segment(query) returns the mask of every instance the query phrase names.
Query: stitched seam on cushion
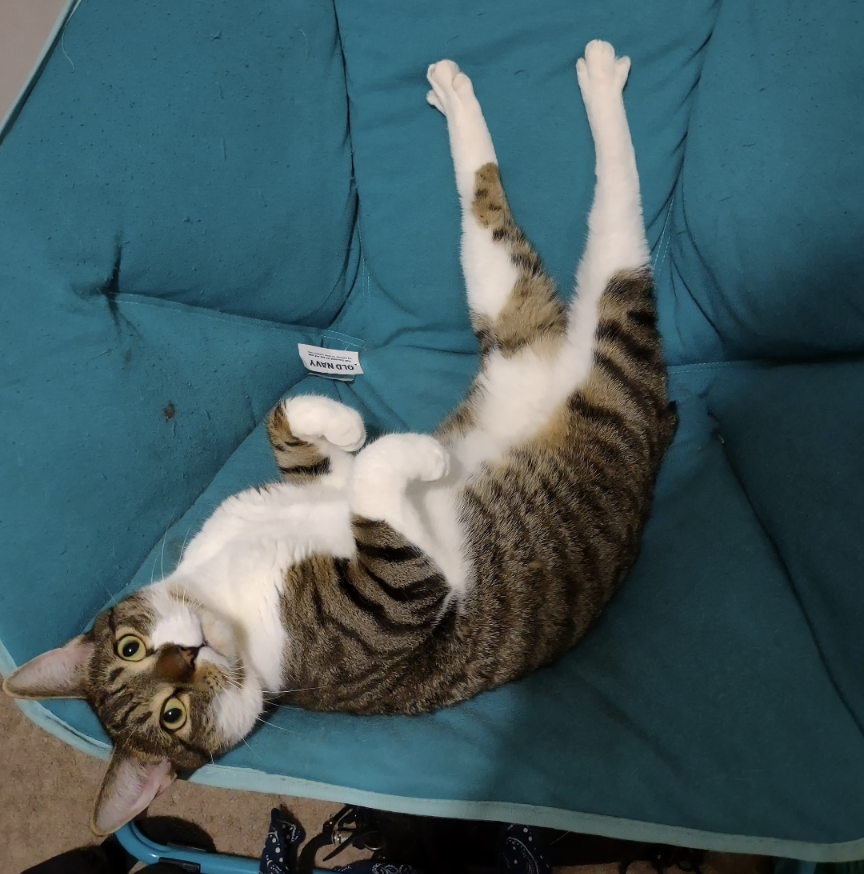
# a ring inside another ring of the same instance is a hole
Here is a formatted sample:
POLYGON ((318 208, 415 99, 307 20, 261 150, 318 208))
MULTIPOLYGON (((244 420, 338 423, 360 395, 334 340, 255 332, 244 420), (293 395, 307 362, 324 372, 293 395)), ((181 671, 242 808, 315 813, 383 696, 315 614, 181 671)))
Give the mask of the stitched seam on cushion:
POLYGON ((655 274, 659 274, 665 262, 666 257, 671 239, 671 233, 669 229, 671 215, 675 200, 675 195, 673 191, 669 204, 658 244, 658 249, 663 245, 662 255, 658 264, 655 257, 655 263, 652 269, 655 274))
MULTIPOLYGON (((753 503, 744 482, 727 451, 721 442, 721 449, 728 468, 734 478, 752 513, 788 581, 789 586, 808 629, 825 674, 838 699, 863 738, 864 736, 864 726, 853 710, 834 676, 823 651, 821 644, 802 601, 792 573, 777 543, 753 503)), ((715 422, 719 420, 708 407, 709 414, 715 422)))
POLYGON ((158 309, 167 309, 186 313, 196 318, 201 318, 226 323, 232 323, 241 322, 252 325, 257 325, 277 332, 292 331, 312 332, 318 334, 330 329, 319 326, 311 326, 297 323, 279 322, 233 313, 224 313, 210 309, 180 302, 126 293, 122 293, 115 296, 114 301, 130 306, 140 306, 158 309))

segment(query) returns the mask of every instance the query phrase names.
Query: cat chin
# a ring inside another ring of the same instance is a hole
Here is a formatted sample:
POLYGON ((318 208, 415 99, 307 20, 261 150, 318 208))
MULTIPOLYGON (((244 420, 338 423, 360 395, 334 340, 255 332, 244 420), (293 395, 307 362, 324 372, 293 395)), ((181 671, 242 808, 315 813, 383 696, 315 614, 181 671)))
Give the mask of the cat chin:
POLYGON ((231 686, 218 693, 213 702, 212 708, 218 732, 221 736, 223 749, 226 750, 236 745, 254 728, 256 721, 263 712, 264 706, 264 695, 258 684, 247 679, 238 686, 231 686))
POLYGON ((236 641, 236 635, 232 626, 228 621, 202 606, 198 610, 198 615, 204 640, 204 645, 199 656, 209 652, 222 659, 212 658, 207 659, 228 669, 236 664, 240 655, 236 641))
POLYGON ((231 660, 209 645, 205 644, 200 649, 197 654, 196 663, 200 665, 210 664, 221 670, 218 672, 229 677, 239 672, 242 666, 237 660, 231 660))
POLYGON ((242 654, 239 650, 237 636, 231 622, 201 603, 183 582, 173 578, 150 586, 150 599, 157 616, 153 636, 155 645, 171 643, 181 646, 201 647, 201 656, 209 651, 210 656, 207 660, 229 670, 236 666, 242 654))

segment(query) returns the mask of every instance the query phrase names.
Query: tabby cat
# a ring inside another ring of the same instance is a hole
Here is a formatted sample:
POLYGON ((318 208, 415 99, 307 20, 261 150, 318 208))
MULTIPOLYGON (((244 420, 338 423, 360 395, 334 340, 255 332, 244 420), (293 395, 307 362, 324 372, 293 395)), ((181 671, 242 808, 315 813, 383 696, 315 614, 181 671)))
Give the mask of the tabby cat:
POLYGON ((621 94, 630 66, 605 42, 592 41, 576 66, 595 146, 597 182, 575 297, 567 309, 511 216, 501 184, 493 145, 469 79, 447 59, 429 67, 429 100, 447 119, 462 217, 462 261, 471 316, 481 353, 480 369, 466 397, 433 435, 388 434, 354 455, 366 438, 358 413, 325 397, 295 396, 275 407, 266 424, 283 482, 237 494, 224 502, 191 541, 176 571, 103 612, 88 632, 22 666, 4 681, 5 692, 22 698, 84 697, 94 709, 115 746, 90 823, 97 835, 111 832, 140 812, 183 770, 195 769, 241 741, 273 702, 360 714, 415 713, 445 707, 529 673, 561 656, 583 635, 633 564, 659 464, 674 428, 658 334, 635 160, 621 94))

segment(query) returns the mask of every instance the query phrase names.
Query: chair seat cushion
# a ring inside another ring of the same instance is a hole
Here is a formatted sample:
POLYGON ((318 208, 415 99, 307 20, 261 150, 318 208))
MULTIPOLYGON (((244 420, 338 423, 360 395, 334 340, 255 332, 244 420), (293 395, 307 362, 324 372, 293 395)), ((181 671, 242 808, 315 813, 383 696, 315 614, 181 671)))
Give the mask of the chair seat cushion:
MULTIPOLYGON (((5 671, 84 629, 101 606, 173 568, 187 538, 231 492, 276 478, 261 422, 284 394, 325 393, 359 408, 371 430, 430 430, 462 395, 477 362, 458 265, 459 219, 444 122, 424 101, 426 64, 449 55, 471 74, 492 131, 513 211, 567 295, 590 203, 594 154, 572 67, 588 39, 603 36, 634 61, 625 96, 641 172, 661 323, 681 425, 662 468, 639 562, 585 641, 555 666, 452 709, 416 718, 358 718, 281 709, 244 744, 193 777, 199 781, 438 815, 515 821, 636 839, 831 861, 864 856, 864 760, 860 561, 864 351, 858 290, 861 286, 861 117, 853 91, 861 71, 854 5, 793 1, 794 15, 736 0, 586 2, 440 1, 419 11, 399 0, 259 3, 87 0, 76 12, 0 149, 0 431, 2 435, 0 667, 5 671), (364 375, 339 384, 304 374, 297 343, 359 348, 364 375)), ((102 757, 108 748, 94 715, 78 700, 23 705, 37 723, 102 757)))
MULTIPOLYGON (((858 858, 864 849, 859 826, 864 812, 864 740, 860 728, 860 641, 856 618, 864 614, 864 590, 856 584, 858 555, 848 547, 814 567, 798 488, 844 544, 845 513, 864 519, 864 494, 844 485, 862 474, 853 436, 864 426, 864 413, 848 399, 864 390, 864 363, 833 367, 683 366, 672 370, 672 392, 681 418, 676 440, 665 458, 639 561, 588 636, 558 664, 458 706, 426 716, 361 718, 280 708, 251 739, 193 777, 206 783, 351 802, 422 814, 515 821, 626 838, 808 858, 858 858), (842 417, 849 427, 832 458, 795 486, 787 466, 821 454, 817 428, 790 429, 815 397, 820 418, 842 417), (839 486, 843 500, 831 508, 839 486), (790 532, 778 542, 776 528, 790 532)), ((188 513, 144 562, 131 586, 143 585, 177 560, 185 540, 222 498, 275 475, 265 435, 260 427, 247 439, 188 513)), ((80 702, 48 702, 48 711, 82 735, 104 741, 93 714, 80 702)), ((311 377, 317 390, 336 386, 311 377)))

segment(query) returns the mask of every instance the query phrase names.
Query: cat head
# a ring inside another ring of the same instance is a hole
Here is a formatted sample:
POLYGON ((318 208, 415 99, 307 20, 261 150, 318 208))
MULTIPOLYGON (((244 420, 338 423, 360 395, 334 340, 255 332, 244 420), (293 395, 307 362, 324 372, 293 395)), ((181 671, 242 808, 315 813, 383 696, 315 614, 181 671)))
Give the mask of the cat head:
POLYGON ((262 702, 246 700, 257 693, 244 682, 244 670, 235 628, 191 599, 181 586, 162 582, 130 596, 98 616, 91 630, 21 666, 3 682, 4 692, 18 698, 85 698, 92 707, 113 743, 112 755, 91 818, 91 829, 102 836, 120 827, 146 808, 153 799, 170 786, 179 771, 196 769, 239 741, 251 729, 262 702))

